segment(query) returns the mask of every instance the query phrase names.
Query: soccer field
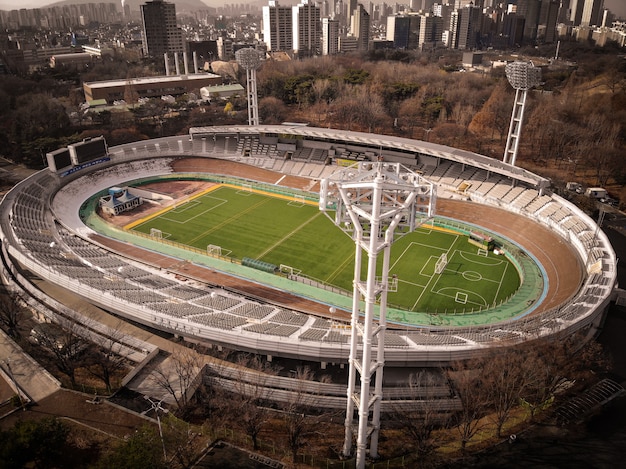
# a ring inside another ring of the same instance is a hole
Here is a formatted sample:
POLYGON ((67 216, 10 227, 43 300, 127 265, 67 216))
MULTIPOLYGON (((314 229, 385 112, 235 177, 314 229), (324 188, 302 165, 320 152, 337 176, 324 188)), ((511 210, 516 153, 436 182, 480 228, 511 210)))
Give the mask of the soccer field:
MULTIPOLYGON (((355 243, 319 211, 317 204, 311 205, 298 200, 258 193, 246 188, 235 188, 218 185, 199 196, 177 204, 133 226, 133 230, 148 234, 155 229, 167 240, 204 250, 209 246, 218 247, 222 254, 237 260, 250 258, 277 265, 286 265, 310 278, 351 291, 354 268, 355 243)), ((445 312, 478 310, 496 304, 512 295, 520 285, 519 275, 514 265, 504 256, 486 252, 469 243, 466 235, 448 230, 433 229, 429 225, 398 239, 392 247, 390 272, 397 280, 397 291, 389 291, 388 304, 408 311, 445 312), (441 273, 436 273, 436 265, 442 254, 446 254, 447 262, 441 273)))

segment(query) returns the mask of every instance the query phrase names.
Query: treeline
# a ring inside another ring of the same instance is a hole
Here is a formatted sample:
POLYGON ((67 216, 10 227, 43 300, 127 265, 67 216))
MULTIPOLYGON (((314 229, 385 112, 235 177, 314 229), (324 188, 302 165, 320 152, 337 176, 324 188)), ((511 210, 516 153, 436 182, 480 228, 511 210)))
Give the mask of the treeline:
MULTIPOLYGON (((449 51, 440 57, 396 51, 362 56, 320 57, 303 61, 265 62, 257 73, 261 122, 269 124, 299 120, 312 125, 395 135, 432 141, 502 159, 514 95, 501 67, 480 73, 459 71, 461 56, 449 51)), ((610 47, 602 49, 567 43, 561 49, 562 59, 543 69, 543 84, 529 94, 517 163, 559 181, 577 180, 583 184, 609 186, 620 193, 626 179, 626 166, 620 161, 626 144, 626 61, 610 47)), ((110 145, 148 138, 186 133, 191 126, 242 124, 247 122, 245 97, 231 98, 226 113, 222 103, 198 104, 182 96, 173 105, 156 98, 127 112, 85 110, 81 82, 87 80, 144 76, 156 72, 157 64, 143 63, 134 64, 106 62, 81 75, 74 72, 43 71, 26 80, 8 76, 0 77, 0 143, 5 157, 37 167, 42 165, 45 153, 87 136, 104 135, 110 145)), ((528 49, 526 53, 550 55, 552 50, 528 49)), ((245 74, 240 70, 240 82, 245 84, 245 74)), ((503 56, 513 61, 519 56, 503 56)), ((538 66, 546 61, 536 58, 538 66)))

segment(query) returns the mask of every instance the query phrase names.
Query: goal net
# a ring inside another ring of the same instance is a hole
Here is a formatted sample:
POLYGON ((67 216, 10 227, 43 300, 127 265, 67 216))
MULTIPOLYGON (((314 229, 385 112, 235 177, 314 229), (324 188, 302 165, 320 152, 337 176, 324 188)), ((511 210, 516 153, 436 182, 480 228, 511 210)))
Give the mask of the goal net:
POLYGON ((150 231, 150 237, 158 239, 162 239, 163 235, 161 230, 156 228, 151 228, 150 231))
POLYGON ((288 265, 282 264, 280 264, 279 268, 280 272, 284 273, 288 275, 299 275, 301 272, 301 270, 288 265))
POLYGON ((247 196, 252 194, 253 193, 253 189, 252 185, 244 184, 243 184, 237 192, 237 194, 247 196))
POLYGON ((210 244, 208 245, 207 246, 207 255, 214 257, 229 257, 232 252, 232 251, 227 249, 223 249, 220 245, 216 245, 210 244))
POLYGON ((435 274, 441 274, 445 269, 448 263, 447 253, 443 253, 439 258, 436 263, 435 268, 435 274))
POLYGON ((293 199, 294 200, 289 201, 288 204, 293 206, 300 207, 304 206, 306 202, 304 196, 302 195, 295 195, 293 199))
POLYGON ((209 244, 208 246, 207 244, 207 254, 211 256, 222 256, 222 251, 221 247, 222 246, 209 244))

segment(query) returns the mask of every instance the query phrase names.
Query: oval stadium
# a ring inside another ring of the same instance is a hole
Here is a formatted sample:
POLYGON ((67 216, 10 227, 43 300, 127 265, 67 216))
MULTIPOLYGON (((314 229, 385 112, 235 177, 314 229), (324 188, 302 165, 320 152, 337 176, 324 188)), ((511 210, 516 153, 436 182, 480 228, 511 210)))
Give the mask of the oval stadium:
MULTIPOLYGON (((604 232, 580 209, 552 192, 549 180, 522 169, 478 154, 427 142, 380 135, 286 124, 274 126, 209 127, 192 128, 188 135, 141 141, 109 148, 97 138, 48 153, 48 168, 35 173, 8 192, 1 203, 3 278, 39 316, 59 322, 81 322, 81 313, 51 297, 36 285, 38 280, 71 291, 110 313, 190 341, 238 351, 261 353, 271 359, 298 359, 321 367, 344 367, 349 355, 351 293, 300 274, 292 265, 273 265, 269 272, 262 271, 265 264, 246 265, 221 242, 190 250, 168 240, 167 230, 156 228, 144 235, 96 216, 96 205, 115 199, 133 206, 132 199, 121 197, 127 187, 151 214, 194 201, 199 187, 230 185, 248 193, 260 191, 281 195, 300 205, 319 197, 320 181, 352 163, 372 161, 399 163, 437 186, 436 215, 431 227, 465 233, 480 231, 501 241, 511 255, 510 263, 518 270, 519 286, 512 296, 475 308, 430 310, 391 308, 384 340, 386 366, 398 368, 433 367, 476 356, 495 347, 504 347, 547 337, 582 333, 588 338, 594 337, 612 300, 617 279, 617 258, 604 232)), ((152 352, 126 338, 125 346, 140 351, 145 356, 152 352)), ((468 295, 456 293, 454 304, 466 304, 468 295)), ((335 395, 343 396, 346 388, 339 385, 335 395)), ((84 333, 97 333, 97 326, 84 333)))

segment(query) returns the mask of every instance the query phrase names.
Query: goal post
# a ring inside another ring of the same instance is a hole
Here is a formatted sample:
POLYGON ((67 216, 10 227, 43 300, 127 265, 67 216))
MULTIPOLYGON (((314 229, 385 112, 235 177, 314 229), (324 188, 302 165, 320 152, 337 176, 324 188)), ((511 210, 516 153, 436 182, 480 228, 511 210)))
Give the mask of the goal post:
POLYGON ((306 204, 306 200, 304 195, 299 194, 295 194, 292 200, 288 202, 288 205, 296 206, 297 207, 301 207, 305 205, 306 204))
POLYGON ((301 270, 288 265, 282 264, 280 264, 279 269, 279 271, 285 274, 290 275, 299 275, 301 272, 301 270))
POLYGON ((159 229, 155 228, 151 228, 150 231, 150 237, 152 238, 161 239, 163 238, 162 231, 159 229))
POLYGON ((217 245, 216 245, 211 244, 207 245, 207 254, 211 256, 222 256, 222 251, 221 246, 217 245))
POLYGON ((253 192, 253 186, 249 184, 242 184, 237 192, 237 194, 247 196, 252 194, 253 192))
POLYGON ((435 274, 441 274, 445 269, 448 263, 447 253, 443 253, 439 258, 436 263, 435 268, 435 274))

